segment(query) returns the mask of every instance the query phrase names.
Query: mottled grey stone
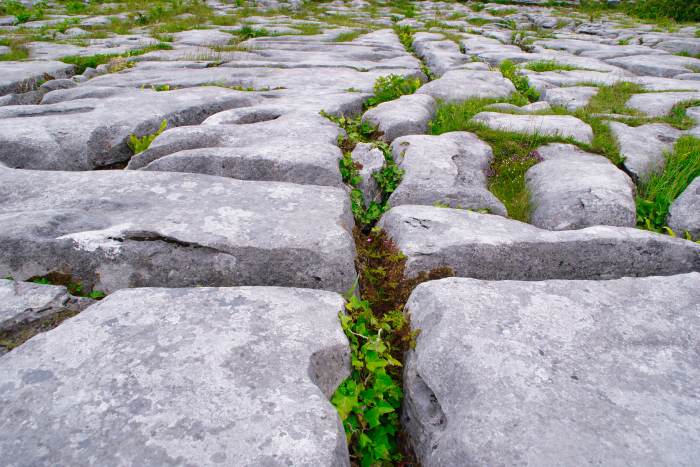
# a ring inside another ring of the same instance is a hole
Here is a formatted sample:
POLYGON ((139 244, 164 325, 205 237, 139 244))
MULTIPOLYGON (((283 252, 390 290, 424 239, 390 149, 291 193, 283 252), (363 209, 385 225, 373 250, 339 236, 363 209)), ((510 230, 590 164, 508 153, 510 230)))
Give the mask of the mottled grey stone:
POLYGON ((628 101, 626 105, 631 108, 638 110, 652 117, 659 117, 667 115, 672 109, 676 105, 684 102, 700 100, 700 92, 659 92, 657 93, 645 93, 633 95, 628 101))
POLYGON ((597 226, 579 230, 557 231, 544 230, 524 223, 498 216, 454 209, 412 205, 396 206, 383 215, 380 224, 407 257, 406 275, 411 277, 421 272, 444 266, 453 268, 457 276, 492 280, 601 279, 629 276, 670 275, 700 270, 700 245, 684 240, 633 228, 597 226))
POLYGON ((537 149, 537 155, 544 160, 530 168, 525 174, 527 189, 530 194, 531 208, 530 223, 538 227, 551 230, 561 230, 578 229, 598 225, 632 227, 636 224, 635 187, 629 176, 620 170, 605 157, 585 152, 573 145, 563 144, 551 144, 537 149))
POLYGON ((416 53, 438 78, 450 70, 469 61, 469 57, 461 52, 458 45, 452 40, 435 40, 437 35, 442 39, 444 36, 428 33, 419 33, 414 34, 413 47, 416 53))
POLYGON ((70 295, 65 287, 13 281, 13 280, 0 279, 0 331, 13 329, 21 324, 49 317, 61 311, 79 311, 91 304, 93 300, 70 295))
POLYGON ((0 95, 15 93, 22 93, 32 90, 37 86, 37 82, 41 80, 46 80, 46 75, 56 78, 66 78, 73 74, 74 66, 62 62, 54 61, 2 61, 0 64, 0 95))
POLYGON ((515 88, 511 82, 503 77, 500 73, 492 71, 468 70, 453 70, 447 72, 441 77, 422 86, 416 93, 431 95, 434 99, 452 103, 465 101, 471 98, 504 98, 515 92, 515 88))
POLYGON ((593 132, 590 126, 576 117, 565 115, 520 115, 504 114, 493 112, 481 112, 474 117, 473 121, 483 124, 490 128, 498 130, 529 134, 536 134, 544 136, 558 136, 564 138, 569 137, 584 143, 590 143, 593 138, 593 132))
POLYGON ((685 57, 668 54, 660 55, 652 55, 646 54, 612 58, 605 61, 611 64, 626 69, 638 75, 647 75, 663 77, 673 77, 677 75, 690 72, 693 67, 700 67, 700 60, 692 57, 685 57))
POLYGON ((428 129, 428 123, 435 115, 437 104, 431 96, 423 94, 414 94, 400 97, 399 99, 383 103, 374 108, 367 111, 362 117, 362 121, 377 127, 382 133, 381 139, 385 141, 390 142, 399 137, 409 135, 426 133, 428 129))
POLYGON ((350 232, 353 225, 347 193, 338 188, 271 182, 249 182, 196 174, 136 171, 48 172, 0 168, 0 277, 8 275, 21 280, 55 271, 71 275, 81 282, 107 292, 129 287, 150 286, 185 287, 199 285, 223 286, 246 285, 279 285, 347 291, 355 279, 353 262, 355 250, 350 232))
POLYGON ((438 136, 424 135, 407 136, 395 140, 391 147, 394 159, 400 168, 405 171, 401 183, 389 199, 389 204, 393 206, 417 204, 426 205, 444 204, 465 209, 486 209, 499 215, 506 215, 506 210, 502 202, 487 190, 487 173, 493 158, 492 148, 473 134, 465 132, 450 132, 438 136))
POLYGON ((541 98, 553 106, 558 106, 563 107, 570 111, 573 111, 586 106, 589 102, 591 98, 597 94, 599 90, 597 87, 586 87, 575 86, 571 87, 555 88, 546 89, 541 98))
POLYGON ((67 89, 72 88, 77 86, 77 83, 72 79, 66 78, 61 79, 56 79, 50 80, 42 84, 38 89, 44 92, 48 92, 60 89, 67 89))
POLYGON ((415 349, 408 352, 404 374, 405 394, 403 419, 411 442, 420 461, 425 467, 456 465, 696 465, 700 439, 700 402, 696 395, 700 366, 697 349, 700 344, 700 273, 664 277, 629 278, 607 281, 573 281, 555 280, 539 282, 492 281, 452 278, 420 284, 407 303, 413 329, 420 329, 415 349))
POLYGON ((675 231, 678 235, 683 236, 686 231, 695 239, 700 239, 700 177, 697 177, 671 205, 667 219, 667 223, 671 229, 675 231))
POLYGON ((682 136, 682 132, 666 124, 649 124, 633 127, 617 122, 609 121, 609 125, 620 149, 620 153, 625 159, 623 163, 627 171, 639 180, 647 178, 651 173, 661 171, 665 164, 664 153, 672 150, 676 140, 682 136))
POLYGON ((380 202, 382 193, 373 174, 379 171, 384 167, 385 159, 383 152, 379 149, 368 143, 358 143, 351 153, 352 160, 361 165, 359 169, 359 173, 361 180, 357 188, 362 191, 366 207, 369 207, 372 201, 376 202, 380 202))
POLYGON ((247 93, 214 87, 175 90, 166 92, 112 88, 94 88, 80 86, 76 88, 57 90, 45 95, 56 103, 37 105, 0 107, 0 160, 7 166, 18 168, 58 170, 87 170, 128 161, 133 152, 127 145, 130 135, 142 136, 156 132, 162 121, 167 120, 170 127, 174 126, 198 124, 211 114, 235 107, 251 105, 256 100, 247 93), (64 96, 67 100, 57 100, 64 96))
POLYGON ((233 36, 228 33, 213 29, 200 29, 198 30, 193 30, 183 31, 175 34, 173 43, 177 45, 192 45, 197 46, 226 45, 232 42, 233 36))
POLYGON ((174 466, 255 465, 349 465, 345 436, 336 411, 327 399, 349 372, 349 348, 337 316, 343 309, 343 297, 332 292, 270 287, 243 287, 239 288, 141 289, 119 291, 53 330, 36 337, 0 359, 0 442, 4 466, 93 466, 170 465, 174 466))

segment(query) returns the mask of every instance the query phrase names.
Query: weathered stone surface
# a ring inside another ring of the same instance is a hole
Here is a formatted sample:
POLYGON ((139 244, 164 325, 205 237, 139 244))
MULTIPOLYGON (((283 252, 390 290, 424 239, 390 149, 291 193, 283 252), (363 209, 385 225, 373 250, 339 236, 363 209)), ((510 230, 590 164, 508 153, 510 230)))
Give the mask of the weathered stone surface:
POLYGON ((526 182, 530 197, 532 212, 529 222, 538 227, 551 230, 561 230, 578 229, 598 225, 632 227, 636 224, 635 188, 634 184, 627 174, 620 170, 605 157, 584 152, 575 146, 566 144, 551 144, 537 149, 537 154, 544 160, 526 171, 526 182))
POLYGON ((633 127, 617 122, 610 121, 609 125, 620 149, 620 153, 625 159, 623 163, 628 172, 638 179, 644 179, 652 173, 663 169, 665 162, 664 153, 672 150, 675 142, 682 135, 681 131, 665 124, 649 124, 633 127))
POLYGON ((343 308, 342 296, 331 292, 269 287, 243 287, 239 288, 140 289, 117 292, 51 331, 37 337, 0 359, 0 447, 5 465, 18 465, 349 465, 345 436, 337 413, 326 399, 349 373, 349 349, 337 316, 343 308))
POLYGON ((700 245, 676 238, 632 228, 599 226, 567 231, 550 231, 498 216, 453 209, 411 205, 395 206, 383 216, 380 223, 407 258, 406 274, 410 276, 444 266, 453 268, 457 276, 494 280, 601 279, 629 276, 670 275, 700 270, 700 245))
POLYGON ((66 288, 62 286, 44 285, 10 280, 0 279, 0 331, 13 329, 20 324, 49 317, 56 313, 63 311, 80 311, 94 301, 85 298, 75 297, 69 294, 66 288))
POLYGON ((74 66, 62 62, 54 61, 3 61, 0 65, 0 95, 26 92, 35 88, 39 80, 46 80, 45 74, 55 78, 66 78, 73 74, 74 66))
POLYGON ((413 327, 420 330, 415 349, 408 353, 404 376, 405 387, 404 422, 418 458, 424 466, 481 465, 694 465, 700 440, 700 403, 695 395, 700 368, 697 352, 700 329, 700 273, 667 277, 625 278, 609 281, 546 281, 542 282, 488 281, 452 278, 421 284, 415 289, 407 305, 413 327))
POLYGON ((667 115, 675 105, 691 101, 696 101, 700 100, 700 92, 660 92, 658 93, 645 93, 633 95, 628 101, 626 105, 631 108, 638 110, 650 116, 658 117, 667 115))
POLYGON ((686 231, 694 238, 700 239, 700 177, 695 179, 671 205, 667 219, 667 223, 669 227, 682 236, 686 231))
POLYGON ((669 54, 663 55, 637 55, 622 57, 618 57, 606 60, 610 64, 621 67, 638 75, 647 75, 672 78, 677 75, 690 72, 692 68, 700 66, 700 60, 695 58, 678 56, 669 54))
POLYGON ((427 133, 428 123, 435 115, 437 104, 431 96, 423 94, 414 94, 400 97, 396 100, 383 103, 365 113, 362 118, 362 122, 367 122, 378 128, 382 133, 381 139, 388 142, 402 136, 427 133))
POLYGON ((591 143, 593 136, 593 131, 589 125, 575 117, 566 115, 520 115, 504 114, 493 112, 481 112, 472 119, 476 122, 483 124, 490 128, 498 130, 529 134, 537 134, 545 136, 557 136, 565 138, 569 137, 584 143, 591 143))
POLYGON ((247 182, 195 174, 123 171, 77 172, 44 172, 0 168, 0 276, 10 275, 21 280, 55 271, 71 275, 82 282, 107 292, 127 287, 152 286, 184 287, 199 285, 223 286, 244 285, 281 285, 347 291, 354 281, 354 246, 350 233, 353 224, 347 194, 338 188, 268 182, 247 182))
POLYGON ((247 93, 212 87, 158 92, 146 89, 140 90, 105 88, 85 88, 81 87, 54 91, 46 94, 56 100, 59 96, 70 96, 76 98, 42 105, 0 107, 0 161, 8 166, 18 168, 58 170, 87 170, 127 161, 132 154, 127 144, 130 135, 142 136, 156 132, 164 118, 172 126, 199 124, 211 114, 235 107, 251 105, 256 100, 247 93))
POLYGON ((423 85, 416 93, 431 95, 434 99, 449 102, 458 102, 467 100, 471 98, 498 98, 507 97, 516 91, 512 83, 497 72, 474 70, 453 70, 447 72, 440 78, 423 85))
POLYGON ((573 87, 567 87, 546 89, 542 96, 545 101, 554 106, 559 106, 571 111, 584 107, 589 103, 590 99, 598 93, 598 88, 594 87, 583 87, 575 86, 573 87))
POLYGON ((438 35, 429 33, 419 33, 414 34, 413 47, 416 53, 438 78, 450 70, 469 61, 469 57, 461 53, 458 45, 453 40, 435 40, 438 35))
POLYGON ((178 45, 200 46, 217 45, 227 45, 232 41, 233 37, 231 34, 213 29, 200 29, 198 30, 190 30, 180 32, 174 35, 174 43, 178 45))
POLYGON ((505 216, 506 210, 501 201, 487 190, 487 172, 493 159, 493 154, 490 146, 471 133, 463 132, 450 132, 438 136, 418 135, 403 137, 395 140, 391 147, 394 159, 400 168, 405 171, 401 184, 389 198, 389 204, 393 206, 419 204, 424 205, 445 205, 467 209, 487 209, 493 213, 505 216))
POLYGON ((359 173, 361 180, 357 188, 362 191, 366 207, 369 207, 372 201, 377 202, 381 202, 381 191, 376 180, 374 179, 373 174, 379 171, 384 167, 385 159, 383 152, 379 149, 368 143, 358 143, 351 153, 352 160, 361 165, 359 169, 359 173))

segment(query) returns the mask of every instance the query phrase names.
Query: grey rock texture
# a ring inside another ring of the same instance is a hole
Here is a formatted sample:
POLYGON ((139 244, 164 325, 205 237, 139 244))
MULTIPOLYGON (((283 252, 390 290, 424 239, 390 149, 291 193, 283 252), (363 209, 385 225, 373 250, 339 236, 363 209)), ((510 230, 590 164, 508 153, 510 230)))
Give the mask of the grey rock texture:
POLYGON ((605 157, 584 152, 575 146, 566 144, 551 144, 537 149, 537 154, 544 160, 526 171, 526 184, 530 194, 531 212, 530 223, 538 227, 551 230, 561 230, 578 229, 598 225, 606 225, 632 227, 636 225, 635 185, 628 175, 621 171, 605 157))
POLYGON ((443 36, 435 34, 418 32, 414 35, 413 46, 416 53, 437 77, 444 75, 449 70, 464 64, 469 61, 469 57, 461 53, 458 45, 453 40, 435 40, 437 36, 443 36))
POLYGON ((421 135, 407 136, 395 140, 391 147, 394 159, 400 168, 405 171, 401 184, 389 198, 389 205, 393 206, 417 204, 428 205, 442 204, 467 209, 487 209, 493 213, 505 216, 506 210, 501 201, 487 190, 487 175, 493 156, 490 146, 471 133, 465 132, 451 132, 437 136, 421 135))
POLYGON ((610 121, 609 125, 620 149, 620 153, 625 159, 623 163, 628 172, 639 180, 647 178, 651 173, 661 171, 665 164, 664 153, 672 150, 676 140, 682 136, 682 132, 666 124, 648 124, 635 127, 628 126, 623 123, 610 121))
POLYGON ((20 280, 54 271, 70 275, 107 293, 126 287, 153 286, 184 287, 192 286, 277 285, 319 288, 342 292, 348 290, 355 279, 353 260, 355 251, 350 232, 353 224, 347 193, 338 188, 268 182, 247 182, 203 175, 156 172, 106 171, 86 173, 29 171, 0 168, 0 277, 8 275, 20 280))
POLYGON ((54 103, 38 105, 0 107, 0 161, 9 167, 48 170, 87 170, 125 162, 133 155, 127 144, 130 135, 142 136, 154 133, 165 118, 170 126, 199 124, 209 115, 235 107, 247 106, 255 102, 254 98, 246 93, 214 87, 176 90, 165 92, 111 88, 78 87, 70 89, 58 90, 46 94, 54 103))
POLYGON ((668 226, 678 234, 682 236, 687 231, 694 239, 700 239, 700 177, 697 177, 671 205, 667 219, 668 226))
POLYGON ((378 128, 382 133, 381 139, 388 142, 402 136, 428 133, 428 123, 435 115, 437 104, 431 96, 423 94, 414 94, 400 97, 396 100, 383 103, 374 108, 366 111, 361 121, 369 123, 378 128))
POLYGON ((46 285, 2 279, 0 279, 0 331, 10 330, 24 323, 46 318, 61 311, 79 311, 91 304, 93 300, 70 295, 65 287, 61 286, 46 285))
POLYGON ((368 143, 358 143, 351 154, 352 160, 361 165, 359 169, 359 174, 362 179, 357 188, 362 191, 366 207, 369 207, 372 201, 380 202, 382 193, 377 181, 374 179, 373 174, 379 171, 384 167, 385 159, 383 152, 379 149, 374 147, 368 143))
MULTIPOLYGON (((633 95, 628 101, 626 105, 631 108, 638 110, 652 117, 658 117, 667 115, 675 105, 690 101, 695 101, 700 100, 700 92, 659 92, 657 93, 646 93, 633 95)), ((690 85, 680 85, 679 88, 684 88, 690 85)))
POLYGON ((349 372, 349 348, 337 317, 343 306, 342 296, 330 292, 271 287, 244 287, 240 288, 140 289, 117 292, 51 331, 34 338, 0 359, 0 448, 5 466, 203 465, 349 465, 344 433, 336 412, 327 399, 349 372))
POLYGON ((598 93, 598 88, 594 87, 574 86, 575 87, 552 88, 545 91, 542 97, 545 101, 554 106, 559 106, 571 111, 584 107, 589 103, 590 99, 598 93))
POLYGON ((46 75, 55 78, 66 78, 72 75, 74 66, 62 62, 54 61, 3 61, 0 70, 0 96, 6 94, 27 92, 35 88, 39 80, 46 80, 46 75))
POLYGON ((655 55, 637 55, 613 58, 606 60, 610 64, 621 67, 629 71, 638 75, 647 75, 670 78, 674 76, 692 71, 692 67, 700 67, 700 60, 692 57, 685 57, 667 54, 661 55, 653 54, 655 55))
POLYGON ((418 457, 423 466, 475 465, 695 465, 700 443, 700 403, 695 393, 700 373, 697 351, 700 332, 700 274, 696 273, 666 277, 626 278, 609 281, 484 281, 454 278, 420 284, 407 303, 413 329, 421 329, 415 349, 408 354, 404 376, 406 387, 404 422, 418 457))
POLYGON ((449 102, 459 102, 474 98, 501 98, 506 97, 515 92, 515 88, 511 82, 503 77, 500 73, 491 71, 467 70, 453 70, 447 72, 441 77, 422 86, 416 93, 431 95, 434 99, 449 102))
POLYGON ((547 136, 559 136, 565 138, 569 137, 584 143, 591 143, 593 136, 593 132, 590 126, 577 118, 572 116, 564 115, 520 115, 504 114, 493 112, 481 112, 472 119, 476 122, 484 124, 490 128, 498 130, 529 134, 537 134, 547 136))
POLYGON ((393 208, 384 215, 380 223, 401 251, 407 256, 406 275, 411 276, 443 266, 451 267, 457 276, 493 280, 604 279, 632 276, 669 275, 700 270, 700 244, 632 228, 599 226, 567 231, 550 231, 498 216, 453 209, 413 205, 401 205, 393 208))

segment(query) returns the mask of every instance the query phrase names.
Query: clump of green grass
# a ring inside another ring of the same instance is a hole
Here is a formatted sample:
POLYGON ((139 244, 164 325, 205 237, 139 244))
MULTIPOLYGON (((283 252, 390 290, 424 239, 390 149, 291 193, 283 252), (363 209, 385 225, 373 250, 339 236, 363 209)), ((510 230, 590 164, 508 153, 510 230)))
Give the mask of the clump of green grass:
POLYGON ((299 31, 301 35, 316 35, 321 33, 321 27, 319 24, 315 23, 303 22, 305 23, 296 23, 292 25, 292 29, 293 28, 299 31))
POLYGON ((508 60, 504 60, 500 65, 499 69, 503 76, 511 81, 517 90, 531 102, 535 102, 539 99, 540 95, 538 91, 530 86, 528 78, 525 76, 520 74, 515 64, 508 60))
POLYGON ((155 133, 141 137, 135 135, 131 135, 128 144, 134 155, 138 154, 144 151, 148 148, 155 138, 161 134, 166 130, 167 126, 167 120, 164 119, 161 123, 160 127, 155 133))
POLYGON ((25 23, 31 21, 36 21, 42 19, 44 15, 44 10, 48 5, 44 2, 37 2, 33 7, 28 7, 22 3, 16 0, 4 0, 0 5, 0 14, 13 15, 18 23, 25 23))
POLYGON ((529 70, 537 72, 560 71, 567 71, 576 70, 577 67, 570 65, 560 63, 554 60, 540 60, 536 61, 530 62, 523 67, 529 70))
POLYGON ((663 171, 651 174, 646 180, 642 180, 638 186, 637 205, 637 222, 640 227, 659 232, 669 232, 666 221, 671 204, 688 186, 695 178, 700 177, 700 139, 689 136, 682 136, 676 143, 672 152, 665 153, 666 161, 663 171))
POLYGON ((99 54, 87 56, 66 56, 59 59, 62 62, 74 65, 76 74, 81 74, 88 68, 95 68, 102 64, 108 63, 113 60, 119 58, 126 58, 141 55, 156 50, 172 50, 172 45, 165 43, 159 43, 140 49, 132 50, 123 54, 99 54))
POLYGON ((514 14, 515 14, 519 11, 515 8, 508 8, 506 9, 502 9, 498 10, 494 9, 487 9, 486 11, 493 16, 500 17, 508 16, 514 14))
POLYGON ((270 32, 264 28, 256 28, 249 25, 243 25, 238 31, 234 31, 233 34, 237 35, 241 40, 245 40, 258 37, 271 36, 270 32))
POLYGON ((413 36, 414 32, 410 26, 405 25, 403 26, 395 26, 394 30, 403 46, 407 51, 412 52, 413 50, 413 36))
POLYGON ((635 2, 625 2, 624 7, 627 13, 643 19, 656 20, 659 18, 668 18, 680 22, 700 21, 700 3, 692 0, 638 0, 635 2))
MULTIPOLYGON (((539 135, 528 135, 491 129, 482 124, 472 121, 472 117, 482 111, 488 105, 504 101, 503 99, 471 99, 464 102, 439 105, 435 118, 430 122, 429 133, 436 135, 453 131, 468 131, 474 133, 493 148, 494 158, 490 168, 489 181, 489 190, 503 202, 511 218, 527 222, 530 213, 529 196, 525 182, 525 171, 541 160, 535 151, 540 146, 554 142, 577 143, 570 138, 554 137, 539 135)), ((522 105, 528 101, 521 96, 515 95, 505 101, 514 105, 522 105)))
POLYGON ((344 32, 340 34, 334 38, 334 42, 347 42, 352 41, 364 34, 368 32, 365 28, 356 30, 344 32))
POLYGON ((477 26, 482 26, 491 22, 491 20, 485 18, 475 17, 474 18, 470 18, 466 21, 470 24, 477 26))
POLYGON ((374 90, 374 96, 367 100, 367 107, 375 106, 381 103, 396 99, 403 95, 412 94, 422 85, 420 79, 393 74, 386 76, 381 76, 375 81, 374 90))
POLYGON ((10 47, 10 52, 0 55, 0 61, 16 61, 25 59, 29 57, 29 52, 27 48, 24 43, 19 40, 15 39, 0 39, 0 45, 10 47))

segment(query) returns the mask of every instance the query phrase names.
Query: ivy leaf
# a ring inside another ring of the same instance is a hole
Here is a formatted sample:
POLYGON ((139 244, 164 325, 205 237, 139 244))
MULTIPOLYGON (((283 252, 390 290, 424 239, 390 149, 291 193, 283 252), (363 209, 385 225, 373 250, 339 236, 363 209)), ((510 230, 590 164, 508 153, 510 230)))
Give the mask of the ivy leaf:
POLYGON ((380 425, 380 416, 387 413, 393 412, 395 409, 381 400, 378 405, 367 411, 364 416, 370 427, 370 428, 374 428, 380 425))
POLYGON ((331 400, 332 403, 336 408, 340 416, 341 420, 345 420, 349 415, 357 404, 358 400, 356 395, 347 395, 336 392, 333 396, 331 400))

